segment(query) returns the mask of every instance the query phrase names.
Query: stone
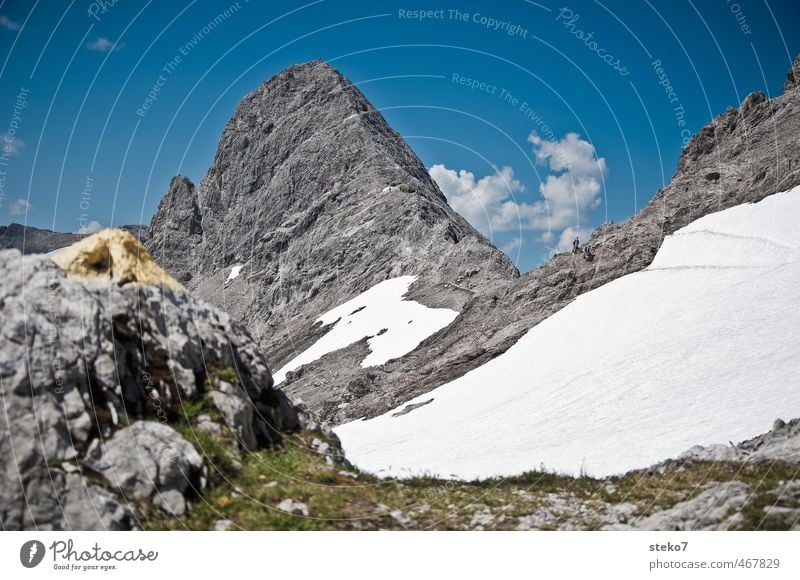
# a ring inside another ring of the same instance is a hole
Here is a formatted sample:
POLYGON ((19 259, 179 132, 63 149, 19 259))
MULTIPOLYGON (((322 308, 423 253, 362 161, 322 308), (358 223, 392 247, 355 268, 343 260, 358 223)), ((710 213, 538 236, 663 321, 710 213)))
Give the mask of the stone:
POLYGON ((794 480, 787 482, 781 482, 771 493, 776 496, 777 501, 790 501, 800 504, 800 480, 794 480))
POLYGON ((317 453, 321 455, 327 456, 331 448, 329 444, 317 438, 314 438, 311 445, 312 449, 317 453))
POLYGON ((212 420, 210 416, 205 414, 202 414, 197 416, 197 429, 208 434, 219 438, 222 434, 222 426, 218 423, 212 420))
POLYGON ((399 509, 394 509, 389 512, 390 517, 397 522, 402 526, 407 526, 413 522, 412 518, 405 512, 399 509))
POLYGON ((785 93, 796 90, 800 84, 800 54, 795 59, 789 71, 788 71, 786 80, 783 87, 785 93))
POLYGON ((679 531, 700 530, 727 530, 734 526, 742 517, 738 514, 750 499, 750 487, 740 481, 731 481, 713 485, 692 499, 678 504, 670 508, 632 522, 634 528, 649 530, 679 531))
POLYGON ((280 502, 276 507, 279 510, 288 514, 296 515, 306 517, 308 517, 310 513, 308 507, 305 503, 299 502, 289 498, 287 498, 280 502))
POLYGON ((191 487, 198 491, 200 479, 205 469, 202 458, 192 445, 169 426, 153 421, 138 421, 131 426, 116 431, 111 439, 105 441, 95 440, 88 450, 85 460, 87 467, 100 474, 114 487, 118 488, 126 497, 137 499, 148 499, 155 494, 154 503, 173 515, 181 516, 185 511, 184 493, 191 487))
POLYGON ((109 228, 89 236, 69 246, 54 253, 51 258, 60 268, 73 277, 95 280, 113 281, 120 285, 132 282, 150 285, 160 285, 175 291, 183 291, 183 287, 159 265, 155 262, 136 237, 124 230, 109 228))
POLYGON ((231 520, 225 519, 220 519, 215 523, 214 530, 217 531, 228 531, 235 524, 231 520))
POLYGON ((482 530, 494 522, 495 517, 487 507, 474 513, 469 524, 469 528, 472 529, 482 530))
POLYGON ((239 444, 243 449, 252 450, 257 448, 258 444, 257 438, 253 429, 253 415, 254 407, 248 398, 246 392, 238 386, 233 385, 223 380, 219 380, 216 387, 211 391, 210 395, 213 402, 222 415, 225 422, 237 438, 239 444))
POLYGON ((98 485, 88 483, 81 474, 64 472, 43 466, 25 473, 25 490, 28 501, 24 499, 15 505, 6 503, 8 490, 0 476, 0 508, 4 530, 36 529, 42 531, 105 530, 130 530, 138 527, 134 514, 128 504, 98 485))

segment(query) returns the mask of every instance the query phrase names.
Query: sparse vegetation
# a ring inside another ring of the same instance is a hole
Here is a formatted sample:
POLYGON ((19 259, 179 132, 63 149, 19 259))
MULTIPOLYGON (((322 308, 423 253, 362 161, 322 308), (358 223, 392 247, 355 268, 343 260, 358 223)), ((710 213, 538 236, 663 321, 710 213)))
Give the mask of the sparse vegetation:
POLYGON ((237 384, 239 380, 238 374, 235 369, 227 367, 226 368, 214 369, 209 372, 210 375, 215 376, 219 379, 232 384, 237 384))
POLYGON ((798 468, 784 465, 698 462, 668 465, 661 470, 637 472, 602 480, 584 476, 575 478, 542 471, 529 472, 516 477, 466 482, 424 477, 408 479, 381 479, 348 466, 333 465, 312 449, 313 434, 302 433, 289 437, 280 448, 231 457, 230 446, 202 433, 185 429, 180 432, 202 450, 212 472, 209 485, 194 502, 188 516, 178 519, 152 510, 143 522, 148 529, 214 529, 217 520, 232 520, 232 529, 268 530, 409 529, 517 529, 520 519, 535 513, 548 513, 547 528, 597 529, 612 522, 622 524, 696 496, 712 482, 739 480, 753 489, 753 499, 743 511, 743 529, 786 529, 792 524, 777 516, 767 516, 763 508, 777 503, 772 492, 780 483, 797 478, 798 468), (308 505, 309 517, 283 513, 275 507, 287 497, 308 505), (609 517, 609 506, 630 505, 630 512, 609 517), (568 510, 559 513, 558 505, 570 506, 568 510))

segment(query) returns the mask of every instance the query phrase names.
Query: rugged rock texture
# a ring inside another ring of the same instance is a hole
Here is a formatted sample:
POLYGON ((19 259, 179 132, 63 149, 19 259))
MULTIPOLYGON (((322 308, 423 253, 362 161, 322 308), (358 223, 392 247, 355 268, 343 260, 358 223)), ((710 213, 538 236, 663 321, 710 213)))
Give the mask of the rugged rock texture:
MULTIPOLYGON (((136 526, 136 502, 148 500, 172 514, 184 513, 187 500, 203 487, 206 467, 194 446, 172 428, 179 424, 191 430, 196 422, 186 413, 187 406, 218 413, 231 440, 244 450, 268 446, 281 440, 283 432, 303 428, 323 432, 316 422, 273 386, 271 374, 254 340, 232 317, 170 286, 142 284, 155 266, 141 245, 108 246, 109 239, 121 239, 114 233, 90 236, 64 255, 114 257, 104 277, 71 277, 45 256, 22 256, 18 250, 0 251, 0 401, 0 526, 4 529, 128 529, 136 526)), ((163 282, 162 275, 150 281, 163 282)))
POLYGON ((796 138, 800 125, 800 92, 792 82, 784 95, 771 99, 758 92, 750 94, 738 109, 730 109, 713 120, 694 136, 683 152, 673 179, 638 214, 623 224, 606 223, 595 231, 590 240, 596 255, 592 263, 572 254, 559 254, 535 270, 520 278, 475 294, 461 309, 461 315, 452 324, 430 337, 405 357, 366 370, 342 360, 356 360, 363 345, 356 344, 301 369, 281 385, 287 392, 299 396, 326 419, 336 423, 382 414, 410 399, 458 377, 505 352, 523 334, 581 294, 649 265, 665 237, 704 215, 747 202, 756 202, 770 194, 790 189, 800 182, 800 141, 796 138))
POLYGON ((426 305, 459 308, 475 294, 518 276, 511 262, 452 210, 418 158, 358 89, 327 64, 316 61, 282 71, 243 99, 223 131, 214 162, 197 188, 185 177, 174 178, 153 219, 148 249, 175 277, 198 295, 243 320, 265 348, 269 362, 277 369, 321 334, 314 320, 327 310, 384 280, 401 275, 419 274, 414 292, 426 305), (244 265, 241 275, 228 284, 224 283, 233 265, 244 265), (461 275, 466 271, 477 270, 467 280, 461 275))
POLYGON ((54 253, 51 258, 64 272, 75 278, 102 281, 115 281, 119 286, 132 282, 151 285, 159 285, 177 292, 184 291, 183 287, 159 265, 152 258, 137 239, 131 233, 118 229, 105 229, 54 253))
POLYGON ((737 109, 730 108, 697 133, 682 153, 675 176, 638 214, 623 224, 604 223, 590 238, 596 257, 590 262, 571 254, 559 254, 532 272, 517 279, 510 265, 451 211, 417 159, 358 91, 327 65, 319 62, 289 68, 246 97, 225 129, 214 163, 197 189, 186 178, 175 178, 153 221, 150 246, 180 280, 249 325, 277 369, 325 331, 312 323, 322 312, 383 279, 397 275, 426 272, 408 295, 430 306, 451 306, 462 313, 452 324, 422 342, 412 353, 378 367, 360 368, 368 347, 363 340, 291 373, 281 387, 304 400, 325 419, 335 423, 378 415, 463 374, 502 354, 527 331, 583 293, 649 265, 665 237, 703 215, 762 198, 800 184, 800 95, 795 68, 789 73, 785 94, 769 100, 763 93, 751 93, 737 109), (242 275, 226 284, 225 279, 233 264, 243 265, 242 275))
POLYGON ((787 74, 787 78, 784 84, 784 92, 786 92, 797 89, 800 84, 800 55, 798 55, 793 63, 792 67, 787 74))
POLYGON ((748 440, 730 446, 718 445, 693 447, 677 458, 679 460, 736 461, 755 461, 762 462, 783 461, 800 464, 800 417, 787 423, 782 420, 777 420, 771 431, 748 440))
POLYGON ((154 498, 154 503, 173 515, 184 515, 186 508, 185 494, 190 486, 197 490, 205 486, 205 466, 200 455, 194 447, 170 427, 161 423, 150 421, 138 421, 130 427, 119 429, 109 438, 104 441, 96 438, 89 447, 84 462, 86 467, 101 475, 121 492, 127 500, 140 500, 154 498))
POLYGON ((713 485, 692 499, 678 504, 672 508, 659 512, 635 522, 632 527, 648 530, 727 530, 734 526, 741 518, 740 513, 748 501, 751 491, 747 485, 737 481, 733 481, 713 485))

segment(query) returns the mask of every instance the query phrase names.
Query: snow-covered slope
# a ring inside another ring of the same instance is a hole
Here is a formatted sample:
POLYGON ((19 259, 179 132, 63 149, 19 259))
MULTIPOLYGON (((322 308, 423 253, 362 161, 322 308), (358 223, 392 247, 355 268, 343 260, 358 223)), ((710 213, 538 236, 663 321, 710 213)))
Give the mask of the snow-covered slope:
POLYGON ((367 337, 371 352, 361 363, 362 367, 379 365, 408 353, 427 337, 451 323, 459 313, 453 310, 429 308, 419 303, 402 299, 411 284, 416 280, 416 276, 404 276, 381 282, 354 298, 329 311, 317 320, 324 325, 336 324, 325 335, 275 373, 274 379, 277 384, 284 380, 287 372, 318 359, 326 354, 347 346, 367 337))
POLYGON ((431 474, 469 478, 509 475, 541 467, 572 473, 583 471, 601 476, 647 466, 680 453, 694 445, 735 442, 768 430, 775 419, 800 416, 800 310, 797 303, 800 272, 800 188, 771 196, 756 204, 747 204, 701 218, 666 239, 649 269, 621 278, 586 294, 532 329, 504 354, 464 376, 405 404, 421 406, 394 417, 401 408, 371 420, 351 422, 336 429, 349 459, 359 467, 383 475, 431 474))

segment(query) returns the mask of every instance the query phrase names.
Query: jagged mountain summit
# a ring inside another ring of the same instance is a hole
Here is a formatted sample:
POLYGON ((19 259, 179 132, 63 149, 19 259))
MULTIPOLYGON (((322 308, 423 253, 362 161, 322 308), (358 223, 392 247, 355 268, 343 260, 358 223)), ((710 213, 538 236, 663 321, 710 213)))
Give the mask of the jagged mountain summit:
POLYGON ((152 221, 148 249, 177 278, 200 297, 222 307, 243 321, 260 341, 273 368, 278 368, 310 345, 325 332, 316 318, 382 281, 406 275, 418 276, 408 294, 427 306, 459 310, 475 294, 519 276, 512 263, 451 208, 419 159, 356 87, 325 62, 315 61, 286 69, 243 98, 224 130, 213 163, 198 187, 184 177, 174 178, 152 221))

